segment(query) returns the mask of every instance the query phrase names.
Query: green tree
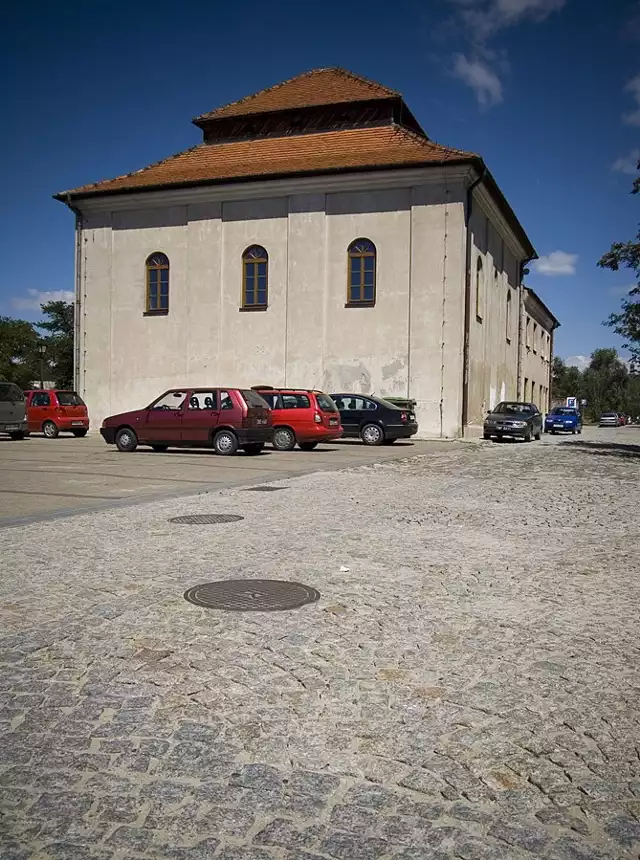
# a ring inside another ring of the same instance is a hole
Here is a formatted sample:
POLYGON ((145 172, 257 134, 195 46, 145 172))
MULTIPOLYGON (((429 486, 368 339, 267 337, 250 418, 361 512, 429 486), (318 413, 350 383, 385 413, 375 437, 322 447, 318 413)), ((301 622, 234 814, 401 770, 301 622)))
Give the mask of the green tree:
POLYGON ((583 385, 583 380, 581 371, 575 366, 568 366, 560 357, 556 356, 553 361, 552 370, 551 400, 563 400, 567 397, 575 396, 579 398, 582 397, 583 385))
MULTIPOLYGON (((625 348, 629 349, 635 362, 640 361, 640 229, 634 240, 613 243, 609 251, 603 255, 598 264, 600 267, 618 271, 621 267, 630 269, 633 273, 636 280, 636 285, 630 292, 628 297, 623 300, 620 312, 611 314, 605 324, 613 328, 615 332, 626 340, 625 348)), ((634 180, 631 193, 636 194, 640 192, 640 176, 634 180)), ((640 161, 637 168, 640 170, 640 161)))
POLYGON ((44 337, 49 376, 58 388, 72 388, 74 384, 74 309, 73 304, 62 301, 53 301, 41 305, 42 314, 49 318, 35 324, 46 333, 44 337))
POLYGON ((0 317, 0 379, 13 382, 22 388, 28 388, 33 381, 39 378, 38 364, 39 360, 38 346, 39 342, 38 336, 31 323, 24 320, 14 319, 7 317, 0 317))
POLYGON ((587 413, 596 420, 603 412, 610 411, 626 412, 629 382, 629 372, 627 367, 619 358, 617 352, 614 348, 602 348, 594 351, 591 355, 590 364, 583 374, 583 392, 587 402, 587 413))

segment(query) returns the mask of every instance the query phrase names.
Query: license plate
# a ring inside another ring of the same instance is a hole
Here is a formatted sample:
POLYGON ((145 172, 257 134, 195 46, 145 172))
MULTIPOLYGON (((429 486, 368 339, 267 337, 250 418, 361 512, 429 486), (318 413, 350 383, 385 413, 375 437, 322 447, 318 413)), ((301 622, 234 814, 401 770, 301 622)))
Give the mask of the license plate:
POLYGON ((337 426, 338 422, 338 420, 334 418, 330 419, 329 420, 329 425, 332 426, 337 426))
POLYGON ((72 426, 81 426, 85 423, 82 421, 72 421, 72 426))
POLYGON ((263 425, 267 424, 267 419, 257 419, 256 423, 258 424, 256 425, 263 425))
POLYGON ((563 429, 564 425, 560 424, 553 424, 554 428, 561 429, 563 429))
POLYGON ((8 432, 12 432, 17 431, 20 429, 18 425, 5 425, 5 431, 8 432))

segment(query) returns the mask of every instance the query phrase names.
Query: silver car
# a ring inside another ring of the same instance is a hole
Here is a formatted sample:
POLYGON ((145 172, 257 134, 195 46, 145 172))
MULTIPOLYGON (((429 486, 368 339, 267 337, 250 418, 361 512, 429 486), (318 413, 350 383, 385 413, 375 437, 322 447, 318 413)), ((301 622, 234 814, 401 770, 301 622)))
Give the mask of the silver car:
POLYGON ((28 427, 25 408, 25 397, 19 387, 12 383, 0 382, 0 433, 6 433, 13 439, 23 439, 28 433, 28 427))
POLYGON ((621 416, 615 412, 607 412, 602 414, 599 421, 599 427, 616 427, 621 426, 622 422, 621 416))

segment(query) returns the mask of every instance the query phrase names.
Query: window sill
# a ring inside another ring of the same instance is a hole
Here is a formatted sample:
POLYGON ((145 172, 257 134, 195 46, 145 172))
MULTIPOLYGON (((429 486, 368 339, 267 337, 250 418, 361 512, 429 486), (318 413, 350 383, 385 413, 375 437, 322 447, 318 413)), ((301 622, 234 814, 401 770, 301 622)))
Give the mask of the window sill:
POLYGON ((346 308, 361 308, 359 307, 370 308, 375 307, 375 301, 356 301, 354 302, 346 302, 344 306, 346 308))
POLYGON ((268 305, 256 305, 254 306, 243 306, 238 308, 239 312, 259 312, 268 310, 268 305))
POLYGON ((483 318, 481 315, 477 314, 476 313, 476 318, 477 322, 481 323, 483 322, 483 318))
POLYGON ((161 309, 157 310, 148 310, 143 313, 143 316, 147 317, 154 316, 164 316, 168 315, 169 311, 168 309, 161 309))
POLYGON ((511 344, 511 339, 512 338, 508 337, 506 339, 507 344, 511 344))

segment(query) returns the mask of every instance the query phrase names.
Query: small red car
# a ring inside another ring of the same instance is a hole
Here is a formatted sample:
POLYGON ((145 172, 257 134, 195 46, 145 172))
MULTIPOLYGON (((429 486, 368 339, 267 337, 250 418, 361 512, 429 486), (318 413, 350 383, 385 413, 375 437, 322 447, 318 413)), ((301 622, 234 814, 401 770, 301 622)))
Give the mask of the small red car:
POLYGON ((86 405, 77 393, 69 390, 48 390, 38 389, 25 392, 28 427, 29 432, 42 432, 48 438, 56 438, 60 432, 70 432, 77 437, 85 437, 89 429, 89 418, 86 405))
POLYGON ((108 444, 115 444, 121 452, 134 452, 138 445, 149 445, 155 451, 166 451, 168 447, 212 447, 220 455, 232 455, 241 447, 246 454, 260 454, 265 442, 271 441, 272 429, 271 411, 268 405, 255 391, 226 387, 203 387, 193 388, 185 387, 168 391, 145 408, 108 417, 103 422, 100 433, 108 444))
POLYGON ((293 450, 297 442, 300 449, 307 451, 313 450, 320 442, 327 442, 340 438, 343 432, 337 407, 331 398, 325 393, 314 390, 256 387, 255 390, 264 398, 271 408, 273 419, 273 446, 276 450, 285 451, 293 450))

